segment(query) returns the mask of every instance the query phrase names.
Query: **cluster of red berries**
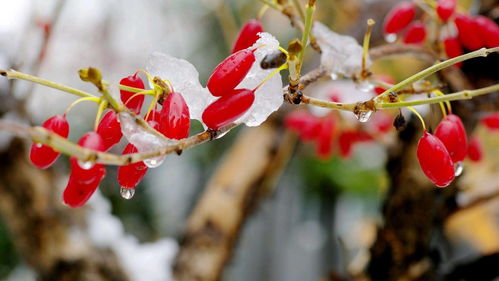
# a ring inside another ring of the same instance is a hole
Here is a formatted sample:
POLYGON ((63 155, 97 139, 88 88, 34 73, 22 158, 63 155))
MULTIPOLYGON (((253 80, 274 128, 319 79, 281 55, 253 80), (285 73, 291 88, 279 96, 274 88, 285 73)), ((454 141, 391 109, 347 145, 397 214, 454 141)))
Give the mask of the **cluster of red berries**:
MULTIPOLYGON (((185 138, 189 135, 190 121, 189 111, 186 103, 181 94, 173 91, 165 98, 161 110, 154 109, 146 115, 146 120, 150 126, 162 133, 166 138, 177 139, 185 138)), ((91 197, 106 174, 105 166, 101 164, 94 164, 90 162, 82 162, 72 156, 70 162, 71 172, 69 180, 63 194, 63 199, 66 204, 72 207, 80 207, 91 197)), ((96 130, 83 135, 77 143, 82 147, 98 151, 107 151, 120 141, 123 136, 117 114, 110 109, 101 119, 96 130)), ((143 178, 148 168, 142 161, 134 164, 120 166, 118 170, 118 181, 123 189, 133 190, 143 178)), ((30 157, 33 164, 40 168, 47 168, 55 162, 60 153, 45 145, 34 143, 31 148, 30 157)), ((67 139, 69 132, 69 125, 64 115, 56 115, 44 122, 43 127, 67 139)), ((122 102, 134 113, 140 114, 145 96, 121 89, 120 94, 122 102)), ((121 79, 120 84, 144 90, 144 84, 139 75, 135 74, 121 79)), ((121 153, 126 154, 137 152, 136 146, 129 143, 121 153)))
MULTIPOLYGON (((463 48, 472 51, 484 47, 492 48, 499 46, 499 26, 492 20, 484 16, 479 15, 474 17, 464 14, 456 12, 457 0, 438 0, 435 7, 435 12, 441 22, 445 24, 442 30, 445 35, 442 41, 446 54, 450 59, 463 54, 463 48), (457 31, 457 36, 453 35, 451 24, 453 23, 457 31)), ((416 5, 412 2, 404 1, 393 7, 386 17, 384 24, 384 32, 388 35, 394 35, 405 31, 403 42, 410 44, 419 44, 424 42, 427 33, 426 28, 423 22, 419 20, 413 21, 416 14, 416 5)))
POLYGON ((202 115, 203 121, 208 128, 216 130, 233 122, 245 113, 252 105, 255 99, 255 89, 235 89, 246 76, 250 70, 255 60, 254 49, 248 49, 258 40, 258 33, 264 31, 258 20, 250 20, 243 27, 235 43, 232 54, 221 62, 213 71, 207 82, 207 88, 213 96, 220 97, 208 106, 204 111, 202 115))

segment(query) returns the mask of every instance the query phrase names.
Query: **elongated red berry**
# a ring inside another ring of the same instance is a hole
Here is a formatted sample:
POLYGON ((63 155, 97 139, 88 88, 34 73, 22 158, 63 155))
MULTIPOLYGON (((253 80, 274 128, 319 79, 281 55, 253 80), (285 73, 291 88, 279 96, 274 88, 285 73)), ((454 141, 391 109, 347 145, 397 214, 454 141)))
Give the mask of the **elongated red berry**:
MULTIPOLYGON (((453 58, 459 56, 463 54, 463 50, 460 43, 458 39, 453 37, 449 37, 445 39, 444 40, 444 47, 446 54, 448 58, 453 58)), ((462 62, 455 64, 458 68, 462 66, 462 62)))
POLYGON ((231 123, 241 116, 250 108, 254 101, 255 97, 253 90, 245 89, 236 89, 230 94, 220 98, 208 106, 204 111, 202 115, 203 121, 209 129, 217 130, 222 127, 231 123))
POLYGON ((468 152, 467 154, 469 159, 474 162, 478 162, 482 159, 483 155, 483 151, 482 146, 478 137, 474 136, 473 135, 470 139, 468 148, 468 152))
POLYGON ((207 82, 207 86, 212 95, 217 96, 224 96, 233 93, 233 89, 241 82, 249 71, 254 61, 255 61, 254 50, 243 49, 229 56, 216 67, 207 82))
POLYGON ((499 130, 499 112, 495 112, 497 113, 493 113, 486 116, 481 119, 482 124, 484 124, 488 129, 493 130, 499 130))
POLYGON ((232 53, 234 53, 240 50, 250 47, 259 39, 258 34, 259 32, 263 32, 263 28, 260 22, 255 19, 251 19, 245 23, 240 32, 234 44, 233 48, 232 53))
POLYGON ((433 135, 425 131, 423 137, 419 140, 417 150, 417 158, 422 169, 426 176, 438 187, 444 187, 449 185, 455 177, 454 166, 453 162, 449 153, 440 139, 433 135))
MULTIPOLYGON (((88 183, 92 181, 97 176, 102 174, 103 170, 105 175, 105 169, 104 165, 100 164, 86 163, 79 161, 74 157, 71 157, 70 161, 71 165, 71 174, 80 181, 84 183, 88 183)), ((95 132, 88 132, 81 137, 78 143, 82 147, 98 151, 104 151, 104 142, 99 134, 95 132)))
POLYGON ((474 18, 474 22, 476 27, 476 31, 485 44, 486 47, 490 48, 499 47, 499 27, 492 19, 480 15, 474 18))
POLYGON ((161 116, 160 127, 159 131, 169 138, 174 139, 182 139, 188 137, 189 133, 190 123, 190 118, 189 109, 182 95, 176 92, 171 92, 166 98, 163 103, 160 115, 161 116))
POLYGON ((476 29, 475 24, 473 19, 467 15, 457 13, 455 19, 455 23, 458 30, 458 39, 462 46, 469 50, 476 50, 484 46, 484 42, 476 29))
MULTIPOLYGON (((121 101, 131 110, 135 112, 136 114, 140 114, 141 109, 144 101, 144 95, 139 95, 133 96, 137 93, 123 90, 120 90, 121 101)), ((120 84, 126 86, 142 89, 145 89, 144 83, 140 77, 136 74, 121 79, 120 84)))
POLYGON ((316 140, 316 153, 319 158, 324 159, 328 159, 332 155, 333 149, 333 138, 336 122, 335 118, 331 115, 326 115, 328 116, 323 117, 320 124, 320 130, 316 140))
POLYGON ((285 119, 285 127, 299 134, 301 141, 307 141, 314 140, 318 136, 321 129, 321 120, 317 117, 309 112, 304 110, 300 110, 298 111, 294 111, 288 114, 285 119))
POLYGON ((352 149, 354 145, 360 142, 364 142, 372 140, 372 138, 370 135, 363 131, 355 130, 346 130, 342 132, 341 133, 338 140, 340 156, 344 158, 347 158, 351 156, 352 149))
POLYGON ((457 1, 455 0, 438 0, 436 10, 437 14, 443 22, 447 22, 449 18, 453 15, 456 8, 457 1))
MULTIPOLYGON (((30 159, 33 164, 37 167, 43 169, 47 168, 53 164, 61 153, 54 151, 51 147, 41 144, 33 143, 31 146, 30 155, 30 159)), ((60 115, 56 115, 49 118, 43 123, 42 127, 59 135, 62 137, 67 138, 69 133, 69 124, 64 116, 60 115)))
POLYGON ((98 175, 97 175, 87 182, 82 182, 75 176, 71 174, 68 183, 63 193, 63 199, 64 203, 74 208, 77 208, 82 206, 88 201, 99 185, 101 180, 105 175, 105 168, 104 171, 100 170, 98 175))
POLYGON ((121 127, 118 121, 116 113, 112 110, 106 113, 101 119, 96 132, 102 137, 104 147, 104 151, 108 151, 113 146, 120 141, 123 135, 121 131, 121 127))
POLYGON ((456 115, 450 114, 443 119, 437 127, 434 135, 440 139, 445 146, 453 162, 456 163, 464 160, 466 156, 468 144, 467 143, 467 137, 465 129, 463 124, 460 118, 456 115))
MULTIPOLYGON (((118 182, 122 187, 127 188, 135 188, 145 175, 148 169, 148 167, 142 162, 139 162, 131 164, 118 167, 118 182)), ((138 152, 137 148, 132 144, 128 144, 122 153, 123 155, 130 154, 138 152)))
POLYGON ((413 19, 415 15, 416 11, 416 7, 414 3, 410 1, 401 2, 392 8, 385 18, 384 21, 384 34, 392 34, 397 33, 409 25, 409 24, 413 19))
POLYGON ((404 43, 409 44, 419 44, 423 43, 426 38, 426 28, 424 24, 420 21, 414 21, 414 22, 410 24, 407 31, 404 36, 403 41, 404 43))

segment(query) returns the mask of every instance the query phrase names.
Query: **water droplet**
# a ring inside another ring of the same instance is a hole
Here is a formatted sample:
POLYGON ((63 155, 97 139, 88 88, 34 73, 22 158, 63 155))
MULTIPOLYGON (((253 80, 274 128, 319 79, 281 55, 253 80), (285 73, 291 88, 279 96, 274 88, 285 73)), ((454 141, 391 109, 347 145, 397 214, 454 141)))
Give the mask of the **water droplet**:
POLYGON ((44 145, 40 143, 36 143, 35 146, 36 148, 40 148, 44 145))
POLYGON ((456 176, 457 177, 461 175, 464 169, 464 165, 463 162, 458 162, 454 164, 455 177, 456 176))
POLYGON ((94 163, 90 161, 84 161, 78 160, 78 164, 82 169, 87 170, 91 169, 94 165, 94 163))
POLYGON ((337 80, 339 78, 338 74, 334 73, 331 73, 330 76, 332 80, 337 80))
POLYGON ((159 166, 164 162, 165 156, 158 156, 153 158, 147 159, 143 161, 145 165, 149 168, 155 168, 159 166))
POLYGON ((122 198, 127 200, 131 199, 134 195, 135 193, 135 189, 128 188, 122 187, 120 189, 120 194, 122 198))
POLYGON ((396 41, 397 39, 397 35, 394 33, 388 33, 390 34, 385 34, 384 37, 385 41, 389 42, 387 43, 392 43, 396 41))
POLYGON ((373 114, 373 111, 362 111, 355 115, 358 120, 358 121, 363 123, 368 122, 373 114))
POLYGON ((219 139, 226 135, 229 131, 229 130, 222 133, 219 133, 215 138, 215 139, 219 139))
POLYGON ((374 88, 374 84, 366 80, 362 80, 364 81, 360 81, 356 86, 357 89, 363 92, 369 92, 373 90, 374 88))

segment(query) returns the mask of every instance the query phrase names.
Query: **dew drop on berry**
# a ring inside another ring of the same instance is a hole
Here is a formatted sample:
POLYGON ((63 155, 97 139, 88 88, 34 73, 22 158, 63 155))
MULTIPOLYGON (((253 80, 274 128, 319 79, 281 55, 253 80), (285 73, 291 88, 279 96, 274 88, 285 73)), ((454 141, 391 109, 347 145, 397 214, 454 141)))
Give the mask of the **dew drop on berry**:
POLYGON ((40 148, 44 145, 41 143, 37 143, 35 144, 36 148, 40 148))
POLYGON ((355 115, 359 122, 364 123, 369 121, 373 114, 373 111, 362 111, 356 114, 355 115))
POLYGON ((454 171, 455 177, 457 177, 461 175, 464 169, 464 165, 462 161, 454 163, 454 171))
POLYGON ((120 190, 120 194, 123 199, 127 200, 132 199, 135 193, 135 189, 125 188, 126 187, 121 187, 120 190))
POLYGON ((143 161, 145 165, 149 168, 155 168, 161 165, 164 161, 165 160, 165 156, 158 156, 153 158, 147 159, 143 161))
POLYGON ((384 38, 386 42, 391 43, 395 42, 397 39, 397 34, 393 33, 389 33, 384 35, 384 38))
POLYGON ((78 160, 78 166, 85 170, 87 170, 91 169, 94 165, 94 163, 90 161, 84 161, 78 160))

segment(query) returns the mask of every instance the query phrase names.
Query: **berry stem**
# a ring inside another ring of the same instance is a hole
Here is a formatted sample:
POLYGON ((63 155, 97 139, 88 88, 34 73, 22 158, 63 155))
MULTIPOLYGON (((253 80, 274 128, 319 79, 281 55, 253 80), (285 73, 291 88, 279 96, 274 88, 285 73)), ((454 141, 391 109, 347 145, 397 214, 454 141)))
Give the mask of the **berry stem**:
POLYGON ((375 21, 372 19, 368 19, 367 22, 367 28, 363 41, 363 48, 362 61, 360 77, 365 79, 368 75, 368 71, 366 67, 366 63, 369 47, 370 39, 372 32, 374 24, 375 26, 375 21))
POLYGON ((141 93, 149 95, 154 95, 153 90, 146 90, 123 85, 120 84, 119 87, 120 90, 123 90, 135 93, 141 93))
POLYGON ((47 80, 34 76, 23 73, 13 70, 0 70, 0 75, 7 77, 9 79, 17 79, 24 80, 43 85, 52 88, 60 90, 77 96, 85 98, 86 97, 90 97, 97 98, 97 97, 89 93, 82 91, 78 90, 74 88, 63 85, 47 80))
POLYGON ((283 7, 277 3, 276 2, 276 1, 265 0, 261 0, 259 1, 266 5, 267 5, 279 11, 282 11, 283 9, 283 7))
POLYGON ((94 131, 97 131, 98 125, 101 118, 103 112, 106 107, 107 109, 108 103, 109 102, 105 99, 101 99, 99 102, 99 106, 97 112, 94 124, 94 131))
POLYGON ((298 55, 298 62, 297 73, 299 78, 301 70, 301 69, 303 62, 304 53, 309 40, 311 28, 312 28, 312 22, 313 16, 315 9, 315 1, 313 1, 309 0, 309 1, 306 6, 305 26, 301 41, 302 48, 298 55))
POLYGON ((409 106, 407 108, 413 112, 419 119, 421 123, 424 130, 425 132, 426 130, 426 126, 423 118, 413 107, 409 106))
POLYGON ((285 69, 288 68, 288 64, 283 64, 283 65, 279 67, 279 68, 275 70, 271 73, 260 83, 252 90, 255 91, 271 78, 276 74, 285 69))
MULTIPOLYGON (((452 108, 450 102, 451 101, 445 101, 445 102, 447 109, 448 113, 451 114, 452 112, 452 108)), ((439 89, 435 90, 432 92, 439 96, 444 96, 445 94, 439 90, 437 90, 439 89)))

